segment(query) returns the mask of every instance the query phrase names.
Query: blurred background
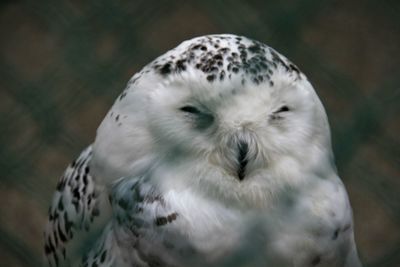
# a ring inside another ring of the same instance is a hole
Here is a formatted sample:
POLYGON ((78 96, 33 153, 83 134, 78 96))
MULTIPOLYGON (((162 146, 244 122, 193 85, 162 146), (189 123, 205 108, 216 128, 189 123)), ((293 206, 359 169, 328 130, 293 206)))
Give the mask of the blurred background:
POLYGON ((322 0, 268 1, 170 1, 79 1, 43 1, 2 1, 0 5, 0 218, 0 261, 2 266, 40 266, 42 259, 42 232, 49 204, 58 179, 69 162, 94 139, 96 128, 131 76, 151 60, 188 38, 209 33, 232 33, 244 35, 268 44, 285 55, 301 68, 312 82, 327 110, 332 129, 333 144, 340 175, 348 189, 355 216, 355 232, 361 258, 367 267, 383 266, 390 267, 400 266, 400 124, 399 120, 400 92, 400 1, 330 1, 322 0))

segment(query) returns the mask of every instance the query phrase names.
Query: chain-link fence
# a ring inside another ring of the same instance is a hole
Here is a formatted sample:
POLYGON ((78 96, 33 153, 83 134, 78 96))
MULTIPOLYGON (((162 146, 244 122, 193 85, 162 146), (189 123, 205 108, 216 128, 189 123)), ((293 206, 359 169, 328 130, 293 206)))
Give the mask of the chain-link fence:
POLYGON ((398 1, 330 1, 322 0, 268 1, 159 1, 151 3, 143 0, 129 1, 45 1, 7 1, 0 4, 1 57, 0 62, 0 145, 0 266, 40 266, 42 259, 42 232, 48 206, 58 178, 71 159, 93 140, 97 126, 131 75, 152 59, 186 39, 207 33, 236 33, 259 40, 272 46, 292 60, 307 74, 325 105, 331 124, 335 154, 340 174, 348 189, 354 211, 356 236, 361 256, 367 266, 400 266, 400 144, 399 139, 400 125, 398 117, 400 94, 400 6, 398 1))

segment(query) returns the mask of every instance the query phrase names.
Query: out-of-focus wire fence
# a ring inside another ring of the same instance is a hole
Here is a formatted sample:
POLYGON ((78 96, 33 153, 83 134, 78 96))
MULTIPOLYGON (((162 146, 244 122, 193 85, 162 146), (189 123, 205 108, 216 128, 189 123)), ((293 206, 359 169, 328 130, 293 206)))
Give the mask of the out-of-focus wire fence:
POLYGON ((0 3, 0 172, 0 261, 2 266, 40 266, 42 259, 42 232, 48 206, 58 178, 66 166, 84 147, 92 142, 97 126, 132 74, 154 58, 187 38, 210 33, 233 33, 245 35, 269 44, 292 60, 307 74, 325 105, 331 123, 334 148, 339 171, 348 189, 354 211, 356 236, 361 256, 367 266, 400 267, 400 124, 399 120, 400 94, 400 5, 398 1, 335 1, 317 0, 275 1, 153 1, 55 1, 44 0, 40 1, 8 1, 0 3))

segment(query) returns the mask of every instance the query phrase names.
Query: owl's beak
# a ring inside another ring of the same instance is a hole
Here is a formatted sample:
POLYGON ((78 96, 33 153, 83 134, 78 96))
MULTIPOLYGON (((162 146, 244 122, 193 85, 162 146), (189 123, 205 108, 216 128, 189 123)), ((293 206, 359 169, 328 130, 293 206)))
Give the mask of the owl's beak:
POLYGON ((212 153, 209 159, 211 163, 223 168, 229 173, 231 177, 242 181, 250 175, 258 166, 259 150, 256 136, 250 131, 241 129, 241 130, 233 132, 229 137, 220 141, 216 151, 216 153, 212 153))
POLYGON ((248 148, 248 143, 244 141, 239 141, 238 146, 238 158, 237 158, 239 165, 238 163, 237 175, 240 181, 241 180, 242 181, 244 179, 246 171, 246 166, 248 162, 248 157, 247 157, 249 146, 248 148))

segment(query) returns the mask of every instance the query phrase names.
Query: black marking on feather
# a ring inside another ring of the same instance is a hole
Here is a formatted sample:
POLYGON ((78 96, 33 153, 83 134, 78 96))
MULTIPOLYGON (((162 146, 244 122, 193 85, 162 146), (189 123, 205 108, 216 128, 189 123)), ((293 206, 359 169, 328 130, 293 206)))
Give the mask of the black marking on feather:
POLYGON ((73 239, 75 231, 87 229, 90 222, 95 217, 99 215, 98 206, 93 178, 90 173, 89 163, 92 155, 91 146, 83 151, 79 157, 70 164, 58 182, 52 205, 49 209, 48 221, 45 233, 45 243, 44 250, 50 265, 55 266, 62 265, 67 256, 66 245, 73 239))
POLYGON ((172 222, 176 220, 178 216, 178 213, 174 212, 166 216, 162 216, 156 217, 155 222, 154 220, 155 225, 160 226, 162 226, 172 222))

